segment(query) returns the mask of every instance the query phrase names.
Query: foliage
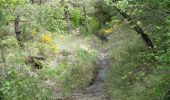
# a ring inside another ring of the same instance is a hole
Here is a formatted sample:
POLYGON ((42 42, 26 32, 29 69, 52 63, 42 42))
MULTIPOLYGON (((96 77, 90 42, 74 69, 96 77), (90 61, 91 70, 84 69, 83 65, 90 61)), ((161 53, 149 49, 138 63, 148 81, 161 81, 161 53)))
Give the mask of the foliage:
POLYGON ((26 0, 1 0, 0 3, 0 7, 6 7, 10 5, 10 6, 15 7, 18 5, 25 4, 26 2, 26 0))
POLYGON ((65 29, 66 26, 64 21, 62 20, 63 16, 61 16, 65 13, 62 11, 60 4, 59 6, 55 6, 45 5, 39 8, 41 9, 39 14, 41 15, 37 17, 40 19, 38 19, 39 23, 43 26, 43 28, 48 30, 49 31, 59 31, 65 29))
POLYGON ((13 100, 24 99, 28 100, 33 99, 41 99, 45 98, 47 99, 51 97, 48 95, 51 95, 48 90, 49 89, 45 89, 45 87, 42 91, 40 84, 39 86, 38 83, 36 82, 38 82, 36 78, 28 77, 25 75, 24 74, 26 73, 19 73, 15 70, 10 69, 8 72, 8 78, 11 80, 4 81, 0 89, 0 93, 1 91, 3 95, 0 95, 3 97, 0 97, 6 100, 10 100, 12 98, 13 100), (30 88, 35 88, 31 90, 30 89, 30 88))
POLYGON ((108 78, 106 82, 107 92, 111 99, 115 99, 116 98, 124 100, 148 100, 152 99, 169 100, 168 96, 170 92, 169 88, 170 84, 169 70, 170 66, 170 23, 169 8, 170 4, 169 0, 85 0, 64 0, 63 4, 60 0, 48 0, 44 3, 30 3, 29 0, 0 0, 0 70, 4 71, 0 73, 0 99, 4 100, 43 100, 41 99, 55 100, 56 90, 60 91, 66 96, 74 90, 83 88, 88 85, 94 76, 95 68, 95 62, 97 54, 93 47, 95 47, 100 50, 100 47, 106 47, 112 58, 111 68, 109 69, 108 78), (135 23, 133 23, 143 28, 144 32, 148 34, 151 38, 155 46, 152 50, 145 47, 139 36, 135 35, 134 31, 130 30, 134 25, 131 27, 127 25, 128 21, 123 19, 120 13, 114 8, 117 7, 131 17, 135 23), (65 34, 67 29, 67 22, 64 13, 64 7, 68 5, 68 13, 70 16, 72 34, 75 30, 75 27, 82 35, 65 34), (23 47, 19 47, 13 24, 17 15, 20 15, 19 24, 19 30, 22 32, 18 35, 22 40, 23 47), (97 34, 103 38, 107 38, 108 41, 103 44, 103 41, 98 40, 96 38, 93 34, 97 34), (83 5, 85 7, 87 15, 87 20, 85 18, 83 5), (89 30, 85 30, 85 21, 89 30), (87 33, 89 37, 84 37, 87 33), (4 73, 7 77, 4 78, 4 73), (101 44, 97 44, 100 41, 101 44))
POLYGON ((89 17, 88 19, 88 23, 89 29, 92 33, 100 29, 100 27, 101 27, 99 22, 98 21, 95 17, 89 17))
POLYGON ((135 37, 129 36, 127 39, 125 35, 124 37, 121 38, 123 42, 117 43, 118 47, 112 50, 112 54, 113 58, 112 67, 109 73, 110 73, 108 77, 107 84, 108 93, 113 99, 115 96, 120 99, 134 100, 136 99, 140 100, 153 99, 161 99, 165 98, 166 93, 168 90, 169 77, 165 69, 169 66, 167 62, 165 65, 165 62, 161 64, 162 63, 154 63, 160 61, 153 58, 156 57, 154 54, 150 54, 150 52, 141 45, 136 45, 140 43, 140 42, 137 37, 135 37), (128 42, 126 43, 130 46, 126 47, 125 48, 124 44, 127 40, 128 42), (167 67, 164 66, 167 65, 167 67))
POLYGON ((95 13, 94 11, 95 17, 96 15, 99 21, 102 25, 105 25, 105 23, 111 21, 112 18, 115 14, 114 9, 111 5, 107 4, 104 0, 95 0, 94 3, 94 5, 93 5, 95 9, 95 13))
MULTIPOLYGON (((11 38, 13 39, 9 38, 1 42, 4 47, 3 49, 6 51, 0 53, 4 53, 5 60, 6 61, 2 63, 5 63, 7 68, 7 79, 3 80, 2 80, 3 78, 1 76, 0 82, 1 80, 0 90, 1 96, 0 96, 1 98, 6 100, 10 100, 11 98, 15 100, 22 99, 30 100, 31 99, 39 99, 37 100, 44 98, 52 98, 48 95, 51 95, 47 88, 45 88, 41 85, 43 84, 39 84, 39 79, 35 78, 37 77, 32 77, 32 75, 30 73, 30 66, 28 66, 25 64, 24 57, 23 59, 24 53, 20 50, 18 49, 19 47, 15 39, 11 38)), ((3 66, 1 66, 1 70, 3 66)), ((2 73, 0 74, 2 75, 2 73)))
POLYGON ((146 32, 150 32, 150 34, 149 34, 152 38, 155 44, 156 45, 154 50, 149 51, 146 49, 141 45, 139 45, 141 41, 136 41, 136 38, 132 37, 127 37, 122 40, 125 43, 120 43, 116 50, 113 47, 113 57, 115 61, 114 61, 112 65, 112 69, 109 75, 107 84, 108 88, 108 92, 113 98, 116 96, 121 99, 134 100, 159 99, 163 100, 169 98, 167 97, 169 90, 169 75, 168 77, 169 62, 168 63, 169 58, 166 56, 169 56, 169 48, 168 44, 169 38, 167 34, 169 30, 168 31, 167 25, 168 25, 166 21, 168 16, 166 14, 161 12, 163 11, 166 12, 168 8, 165 6, 161 6, 162 4, 166 5, 166 3, 165 2, 161 2, 158 0, 157 2, 151 1, 140 1, 136 2, 132 1, 124 0, 121 1, 115 2, 115 5, 124 11, 125 11, 130 14, 132 6, 133 7, 135 7, 132 12, 131 15, 132 18, 137 21, 137 24, 143 27, 146 32), (124 48, 124 45, 127 40, 128 42, 128 46, 124 48), (155 11, 155 9, 159 10, 161 9, 162 11, 155 11), (147 12, 146 9, 151 9, 147 12), (147 8, 141 8, 141 6, 145 7, 147 8), (162 20, 160 22, 156 21, 158 20, 162 20), (159 26, 161 25, 165 25, 163 27, 159 26), (119 51, 119 54, 115 54, 115 52, 118 53, 119 51), (155 16, 157 17, 152 17, 155 16), (156 28, 151 28, 154 27, 156 28))
POLYGON ((80 25, 82 22, 81 23, 82 19, 82 14, 80 10, 79 9, 75 9, 71 11, 71 20, 73 21, 73 25, 76 27, 80 26, 80 25))

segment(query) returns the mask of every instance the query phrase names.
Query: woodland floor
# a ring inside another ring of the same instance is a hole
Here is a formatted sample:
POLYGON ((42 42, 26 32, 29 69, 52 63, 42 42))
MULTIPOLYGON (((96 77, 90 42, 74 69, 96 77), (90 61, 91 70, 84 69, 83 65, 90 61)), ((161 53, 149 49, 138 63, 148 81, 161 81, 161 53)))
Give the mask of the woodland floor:
POLYGON ((75 91, 70 97, 65 100, 110 100, 109 97, 106 92, 105 83, 112 61, 111 54, 110 48, 118 48, 117 47, 117 45, 122 42, 123 38, 124 40, 124 36, 127 30, 128 33, 127 28, 125 24, 123 27, 118 30, 114 32, 113 36, 108 37, 111 38, 106 44, 110 45, 109 46, 105 48, 101 46, 98 45, 98 44, 94 46, 98 51, 98 58, 96 62, 96 68, 94 78, 90 84, 85 88, 82 90, 75 91))

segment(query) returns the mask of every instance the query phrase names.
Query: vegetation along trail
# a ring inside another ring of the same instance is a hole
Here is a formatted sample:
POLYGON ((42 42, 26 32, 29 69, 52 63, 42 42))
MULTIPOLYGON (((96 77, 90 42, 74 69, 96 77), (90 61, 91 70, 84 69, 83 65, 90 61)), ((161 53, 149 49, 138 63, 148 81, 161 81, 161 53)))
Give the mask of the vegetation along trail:
POLYGON ((170 0, 0 0, 0 100, 170 100, 170 0))
POLYGON ((98 54, 98 58, 96 62, 96 68, 94 77, 91 83, 83 90, 74 92, 71 96, 71 97, 68 98, 68 100, 108 100, 108 97, 106 93, 105 86, 106 75, 110 62, 110 57, 108 53, 104 50, 101 50, 99 56, 98 54))

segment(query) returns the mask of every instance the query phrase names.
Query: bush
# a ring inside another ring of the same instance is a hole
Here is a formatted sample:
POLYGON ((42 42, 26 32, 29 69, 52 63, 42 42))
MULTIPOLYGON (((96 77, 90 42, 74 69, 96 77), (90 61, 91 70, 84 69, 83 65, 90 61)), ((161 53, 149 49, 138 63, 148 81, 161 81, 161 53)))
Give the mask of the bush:
POLYGON ((8 70, 8 80, 4 81, 0 87, 1 98, 7 100, 11 100, 11 99, 15 100, 22 99, 26 100, 35 99, 39 100, 44 99, 44 98, 49 99, 51 98, 51 94, 49 90, 48 89, 44 87, 42 87, 41 83, 40 85, 37 78, 29 77, 25 74, 29 74, 28 73, 22 72, 18 72, 17 70, 10 68, 8 70))
POLYGON ((100 29, 101 27, 99 21, 98 22, 97 18, 93 17, 89 17, 88 20, 88 24, 90 32, 92 33, 100 29))
POLYGON ((71 20, 73 23, 74 27, 76 27, 80 26, 81 23, 82 25, 82 12, 81 14, 82 11, 78 9, 75 9, 71 11, 71 20))

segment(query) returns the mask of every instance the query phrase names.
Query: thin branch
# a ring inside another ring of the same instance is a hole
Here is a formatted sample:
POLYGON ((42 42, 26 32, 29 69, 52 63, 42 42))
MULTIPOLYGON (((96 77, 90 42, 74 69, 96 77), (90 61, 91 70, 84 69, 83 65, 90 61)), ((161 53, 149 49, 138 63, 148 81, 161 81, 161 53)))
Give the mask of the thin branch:
MULTIPOLYGON (((140 35, 141 35, 141 36, 145 43, 149 48, 154 48, 154 46, 150 38, 149 37, 143 30, 140 26, 135 23, 135 21, 130 17, 132 16, 130 16, 125 12, 119 8, 115 5, 114 6, 114 7, 124 18, 128 20, 128 22, 131 22, 129 23, 134 25, 133 29, 140 35)), ((114 2, 113 1, 113 3, 114 3, 114 2)))

